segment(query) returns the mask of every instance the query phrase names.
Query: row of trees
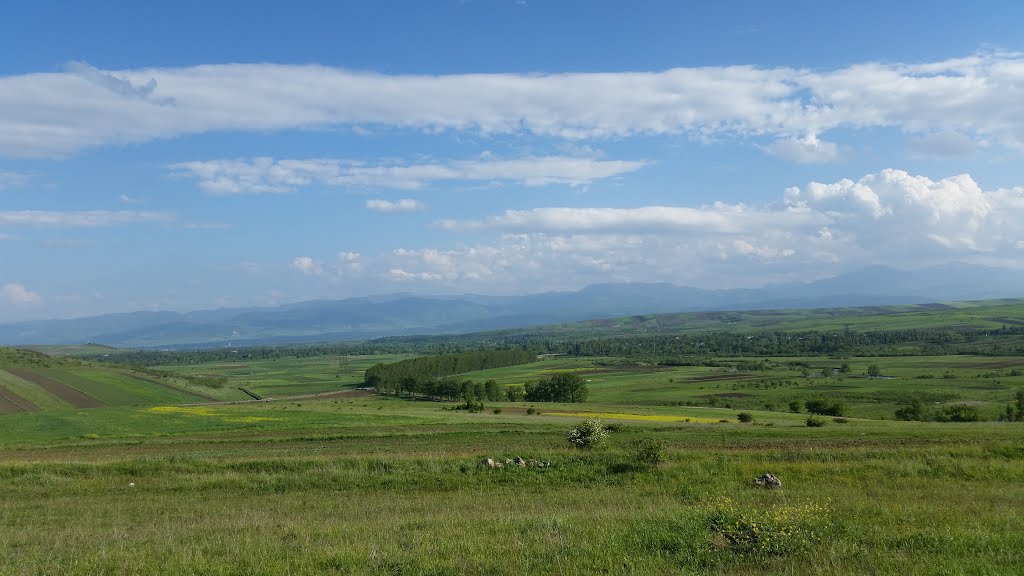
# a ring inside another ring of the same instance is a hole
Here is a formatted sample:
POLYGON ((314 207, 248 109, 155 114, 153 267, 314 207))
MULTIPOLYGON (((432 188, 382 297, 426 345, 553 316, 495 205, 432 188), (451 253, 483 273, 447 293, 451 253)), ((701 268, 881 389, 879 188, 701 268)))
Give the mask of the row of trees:
MULTIPOLYGON (((584 379, 575 373, 557 373, 536 382, 528 382, 523 386, 502 386, 492 379, 482 383, 453 375, 437 378, 429 376, 425 377, 406 376, 398 380, 395 386, 380 386, 375 388, 379 393, 392 394, 402 397, 444 401, 464 401, 469 405, 487 400, 491 402, 502 401, 516 402, 520 401, 539 402, 584 402, 589 392, 584 379)), ((383 383, 382 379, 374 382, 383 383)))
POLYGON ((446 390, 436 395, 443 397, 450 391, 450 382, 446 377, 469 372, 524 364, 536 361, 536 355, 527 350, 485 350, 414 358, 393 363, 383 363, 372 366, 365 371, 365 384, 380 391, 395 393, 396 395, 411 394, 444 385, 446 390))

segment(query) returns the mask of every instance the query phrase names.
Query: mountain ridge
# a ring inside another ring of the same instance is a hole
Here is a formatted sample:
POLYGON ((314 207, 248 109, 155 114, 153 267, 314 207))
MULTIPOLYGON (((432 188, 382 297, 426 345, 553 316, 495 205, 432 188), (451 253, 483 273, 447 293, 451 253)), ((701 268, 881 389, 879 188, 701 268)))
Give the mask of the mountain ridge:
POLYGON ((577 291, 547 292, 518 296, 492 296, 473 294, 434 296, 398 293, 329 300, 313 300, 272 307, 253 307, 182 312, 148 311, 108 314, 84 318, 45 320, 0 324, 0 345, 52 345, 90 342, 121 347, 203 347, 234 344, 271 344, 330 340, 356 340, 418 334, 454 334, 648 314, 684 312, 918 304, 947 301, 1015 297, 1024 295, 1024 271, 961 265, 906 270, 874 267, 809 283, 778 284, 756 289, 705 289, 662 283, 606 283, 589 285, 577 291))

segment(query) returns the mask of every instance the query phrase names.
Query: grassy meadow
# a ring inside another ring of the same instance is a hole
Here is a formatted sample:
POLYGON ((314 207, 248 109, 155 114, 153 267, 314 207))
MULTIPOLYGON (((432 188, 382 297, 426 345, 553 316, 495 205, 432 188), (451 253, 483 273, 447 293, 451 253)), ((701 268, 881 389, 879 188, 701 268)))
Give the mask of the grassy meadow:
POLYGON ((1024 356, 953 356, 723 358, 697 366, 654 365, 623 358, 551 356, 532 363, 459 375, 515 387, 569 370, 585 378, 590 397, 582 404, 487 402, 480 413, 456 409, 457 403, 394 398, 362 389, 363 369, 411 355, 347 355, 173 364, 144 369, 0 349, 0 395, 11 399, 0 418, 0 575, 160 574, 836 574, 1019 574, 1024 553, 1024 423, 995 421, 1024 383, 1024 356), (895 411, 914 399, 935 408, 964 404, 976 407, 986 422, 945 423, 894 420, 895 411), (566 433, 584 419, 600 419, 608 431, 607 444, 587 451, 570 446, 566 433), (843 417, 818 417, 819 427, 809 427, 807 412, 793 413, 788 404, 816 399, 843 402, 843 417), (778 491, 753 485, 754 478, 769 471, 784 482, 778 491), (487 457, 503 464, 499 469, 480 465, 487 457))
POLYGON ((11 415, 0 418, 0 542, 0 574, 502 574, 543 573, 676 574, 876 574, 1015 574, 1024 544, 1024 520, 1018 510, 1024 498, 1024 426, 1010 423, 943 424, 852 419, 809 429, 797 414, 759 412, 754 424, 739 424, 729 408, 641 407, 601 404, 545 406, 540 415, 527 415, 506 402, 501 413, 450 411, 447 405, 371 396, 297 401, 185 407, 135 407, 11 415), (608 446, 591 452, 569 448, 564 432, 582 418, 581 408, 615 424, 608 446), (632 442, 649 437, 664 443, 663 462, 653 468, 637 466, 632 442), (480 468, 479 459, 517 457, 550 461, 549 468, 480 468), (758 489, 750 480, 768 470, 784 480, 782 490, 758 489))

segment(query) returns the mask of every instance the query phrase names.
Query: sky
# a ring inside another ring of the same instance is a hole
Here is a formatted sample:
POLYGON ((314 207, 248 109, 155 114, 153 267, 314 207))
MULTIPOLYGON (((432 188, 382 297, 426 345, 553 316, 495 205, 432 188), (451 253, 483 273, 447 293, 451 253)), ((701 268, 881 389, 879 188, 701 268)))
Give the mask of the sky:
POLYGON ((0 322, 141 310, 185 310, 256 306, 394 292, 512 294, 567 290, 603 282, 663 282, 707 288, 735 288, 820 279, 876 265, 907 269, 957 262, 1020 269, 1024 259, 1024 41, 1024 2, 875 2, 428 0, 357 2, 149 2, 5 0, 0 27, 0 322))

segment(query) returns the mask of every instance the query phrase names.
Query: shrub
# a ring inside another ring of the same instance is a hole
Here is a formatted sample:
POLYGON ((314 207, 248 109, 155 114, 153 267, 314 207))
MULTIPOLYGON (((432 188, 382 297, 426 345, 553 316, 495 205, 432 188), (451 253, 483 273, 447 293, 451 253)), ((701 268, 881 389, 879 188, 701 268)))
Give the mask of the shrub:
POLYGON ((807 427, 821 427, 825 425, 825 420, 814 416, 809 416, 805 422, 807 427))
POLYGON ((535 408, 531 406, 531 407, 528 408, 526 412, 527 415, 532 415, 537 414, 537 412, 535 408))
POLYGON ((848 423, 849 421, 847 418, 843 417, 835 417, 837 418, 833 418, 833 422, 837 423, 842 424, 848 423))
POLYGON ((744 423, 749 423, 754 421, 754 418, 752 414, 748 412, 740 412, 737 416, 739 422, 744 423))
POLYGON ((831 526, 830 511, 827 507, 813 503, 776 506, 742 511, 732 499, 724 498, 707 507, 705 511, 707 522, 713 537, 713 546, 720 549, 727 549, 739 555, 780 555, 806 550, 823 538, 831 526))
POLYGON ((789 401, 788 405, 790 412, 795 413, 800 413, 803 408, 802 402, 798 400, 789 401))
POLYGON ((493 414, 500 414, 502 413, 502 409, 500 408, 496 408, 492 410, 493 414))
POLYGON ((606 443, 609 435, 601 421, 596 419, 588 419, 569 430, 566 436, 567 440, 574 446, 581 449, 590 449, 599 447, 606 443))
POLYGON ((645 437, 633 441, 630 446, 630 461, 634 468, 639 469, 652 469, 657 467, 664 459, 665 442, 650 437, 645 437))
POLYGON ((845 406, 842 401, 836 400, 830 401, 822 399, 813 399, 806 402, 807 411, 816 414, 830 416, 842 416, 845 410, 845 406))
POLYGON ((940 412, 936 413, 934 419, 940 422, 976 422, 981 421, 981 416, 977 408, 974 406, 963 404, 955 404, 957 405, 944 406, 940 412))

